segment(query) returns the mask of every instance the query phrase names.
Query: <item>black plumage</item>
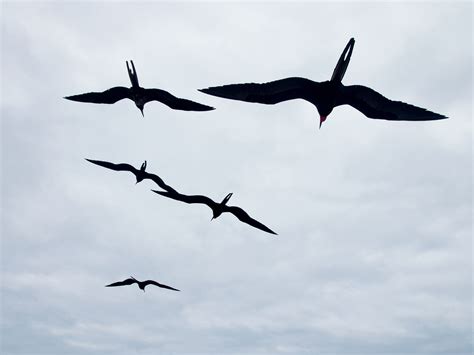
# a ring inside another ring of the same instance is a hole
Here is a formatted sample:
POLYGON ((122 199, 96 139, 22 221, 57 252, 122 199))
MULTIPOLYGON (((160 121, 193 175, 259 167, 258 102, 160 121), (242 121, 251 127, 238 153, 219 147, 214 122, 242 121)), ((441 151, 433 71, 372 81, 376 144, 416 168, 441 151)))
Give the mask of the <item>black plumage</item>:
POLYGON ((162 103, 175 110, 194 111, 208 111, 215 108, 185 99, 176 97, 164 90, 154 88, 148 89, 140 87, 137 74, 132 60, 131 62, 132 70, 126 61, 129 77, 132 85, 130 88, 120 86, 111 88, 102 92, 93 92, 63 97, 66 99, 74 101, 101 104, 112 104, 123 99, 128 99, 132 100, 143 115, 144 105, 151 101, 157 101, 162 103))
POLYGON ((296 99, 302 99, 310 102, 315 105, 320 115, 320 127, 334 107, 347 104, 355 108, 369 118, 402 121, 420 121, 444 119, 448 117, 410 104, 399 101, 394 101, 387 98, 370 88, 358 85, 350 86, 343 86, 342 81, 350 60, 355 41, 352 37, 346 46, 337 63, 330 81, 318 82, 298 77, 294 77, 263 83, 256 83, 234 84, 206 88, 199 91, 215 96, 229 99, 266 104, 274 104, 284 101, 296 99))
POLYGON ((85 159, 92 163, 112 170, 119 171, 126 171, 130 172, 134 174, 136 178, 136 184, 146 179, 152 180, 154 182, 161 188, 167 191, 176 191, 172 187, 168 186, 159 176, 146 172, 147 163, 145 160, 140 169, 137 169, 131 165, 126 163, 122 163, 116 164, 110 162, 90 159, 85 159))
POLYGON ((204 204, 211 208, 213 215, 212 219, 219 217, 222 213, 227 212, 231 213, 241 221, 268 233, 276 235, 276 233, 261 223, 249 216, 242 208, 235 206, 227 206, 226 204, 232 195, 232 193, 230 193, 225 197, 221 203, 218 203, 206 196, 198 195, 185 195, 177 192, 163 191, 151 190, 160 195, 176 200, 190 204, 204 204))
POLYGON ((140 289, 142 289, 145 293, 145 287, 149 285, 154 285, 163 288, 176 291, 181 291, 179 290, 174 288, 163 284, 161 284, 153 280, 137 281, 132 275, 131 277, 122 281, 116 282, 105 286, 105 287, 109 287, 126 286, 131 285, 135 283, 137 283, 140 289))

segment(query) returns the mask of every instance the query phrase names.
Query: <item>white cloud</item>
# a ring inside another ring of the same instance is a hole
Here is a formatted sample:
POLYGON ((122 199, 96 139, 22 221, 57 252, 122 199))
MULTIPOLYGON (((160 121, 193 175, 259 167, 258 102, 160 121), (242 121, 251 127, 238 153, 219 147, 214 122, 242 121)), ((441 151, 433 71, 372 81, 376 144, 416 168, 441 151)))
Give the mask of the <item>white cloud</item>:
POLYGON ((462 3, 178 3, 4 3, 2 7, 2 353, 20 354, 37 353, 327 353, 469 353, 472 346, 471 306, 472 264, 472 4, 462 3), (234 82, 265 81, 292 75, 327 81, 343 46, 352 35, 357 43, 344 83, 369 85, 392 99, 401 99, 450 116, 449 121, 404 123, 369 120, 350 107, 338 107, 319 131, 317 110, 303 100, 268 106, 225 100, 198 93, 197 88, 234 82), (205 194, 218 201, 233 191, 232 201, 280 234, 275 238, 225 215, 210 223, 211 211, 202 206, 187 206, 152 194, 150 181, 134 185, 134 177, 92 166, 84 157, 140 165, 146 158, 149 170, 183 193, 205 194), (110 105, 87 105, 62 100, 62 96, 128 84, 124 61, 133 58, 142 86, 157 87, 218 108, 208 113, 177 112, 157 103, 147 105, 144 119, 130 101, 110 105), (151 287, 144 293, 135 286, 111 289, 103 285, 131 276, 154 279, 182 290, 178 293, 151 287))

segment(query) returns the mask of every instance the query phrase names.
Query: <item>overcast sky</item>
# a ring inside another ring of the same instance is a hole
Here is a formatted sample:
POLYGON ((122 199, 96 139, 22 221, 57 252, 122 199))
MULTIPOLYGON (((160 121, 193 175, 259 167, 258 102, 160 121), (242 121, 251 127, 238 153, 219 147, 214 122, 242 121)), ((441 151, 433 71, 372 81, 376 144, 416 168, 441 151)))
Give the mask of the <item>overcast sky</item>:
POLYGON ((1 312, 1 354, 228 354, 355 354, 460 354, 472 352, 472 2, 365 3, 270 3, 58 2, 1 2, 2 223, 1 312), (221 99, 198 92, 198 88, 240 82, 263 82, 296 75, 319 81, 328 80, 350 36, 357 42, 343 83, 367 85, 392 99, 402 100, 448 116, 448 120, 428 122, 394 122, 368 119, 350 106, 336 108, 319 131, 319 115, 312 104, 299 100, 268 106, 221 99), (150 170, 176 189, 187 194, 204 194, 218 201, 232 191, 231 204, 238 205, 279 234, 275 237, 242 223, 229 213, 211 222, 212 211, 204 206, 182 204, 149 192, 154 186, 149 180, 134 186, 134 176, 104 169, 86 162, 84 158, 130 163, 137 167, 146 159, 150 170), (157 102, 146 104, 144 119, 131 100, 109 106, 64 101, 64 96, 129 84, 125 61, 133 58, 141 86, 165 88, 173 94, 216 107, 212 112, 176 112, 157 102), (103 285, 129 277, 150 278, 182 290, 174 292, 149 286, 144 293, 135 286, 110 289, 103 285))

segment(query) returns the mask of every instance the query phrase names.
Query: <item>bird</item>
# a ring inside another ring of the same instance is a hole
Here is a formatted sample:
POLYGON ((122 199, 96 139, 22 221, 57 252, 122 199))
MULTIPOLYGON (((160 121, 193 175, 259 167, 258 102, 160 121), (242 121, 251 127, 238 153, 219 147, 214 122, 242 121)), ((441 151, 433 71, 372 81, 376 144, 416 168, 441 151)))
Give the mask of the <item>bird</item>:
POLYGON ((119 86, 111 88, 102 92, 92 92, 64 97, 65 99, 74 101, 101 104, 113 104, 120 100, 128 98, 133 101, 144 118, 144 105, 151 101, 158 101, 175 110, 194 111, 209 111, 215 108, 189 100, 175 97, 167 91, 155 88, 146 89, 140 86, 133 61, 131 61, 131 70, 128 61, 126 61, 127 69, 132 86, 129 88, 119 86))
POLYGON ((86 157, 85 161, 86 160, 92 163, 112 170, 119 171, 128 171, 134 174, 136 178, 136 184, 137 184, 145 179, 149 179, 153 181, 161 188, 165 190, 175 192, 173 188, 169 186, 157 175, 146 172, 147 163, 146 159, 139 169, 137 169, 131 165, 126 163, 122 163, 116 164, 110 162, 97 160, 87 159, 86 157))
POLYGON ((303 99, 315 105, 320 116, 319 128, 336 106, 345 105, 350 105, 369 118, 399 121, 421 121, 447 119, 446 116, 403 102, 390 100, 371 88, 360 85, 344 86, 342 81, 351 57, 355 42, 354 38, 351 38, 344 49, 336 65, 331 78, 329 81, 318 82, 299 77, 291 77, 265 83, 254 83, 234 84, 205 88, 198 91, 218 97, 242 101, 272 105, 281 102, 294 99, 303 99))
POLYGON ((151 190, 160 195, 176 200, 191 204, 197 203, 206 205, 211 208, 213 215, 211 221, 220 216, 222 213, 227 212, 231 213, 241 221, 261 230, 271 234, 278 235, 276 233, 261 223, 249 216, 242 208, 234 206, 228 206, 227 203, 233 194, 229 193, 219 204, 206 196, 198 195, 185 195, 177 192, 163 191, 151 190))
POLYGON ((130 276, 130 278, 104 286, 107 287, 111 287, 124 286, 131 285, 135 283, 137 283, 139 288, 145 292, 145 287, 148 285, 153 285, 157 286, 161 288, 165 288, 170 290, 179 291, 181 291, 177 289, 163 284, 161 284, 153 280, 140 281, 136 280, 133 276, 130 276))

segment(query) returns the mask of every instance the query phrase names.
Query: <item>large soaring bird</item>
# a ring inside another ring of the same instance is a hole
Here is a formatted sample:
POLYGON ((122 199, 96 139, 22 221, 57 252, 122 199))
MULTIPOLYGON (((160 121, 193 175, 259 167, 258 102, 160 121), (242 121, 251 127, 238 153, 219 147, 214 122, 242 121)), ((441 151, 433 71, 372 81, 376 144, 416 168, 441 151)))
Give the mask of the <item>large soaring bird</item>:
POLYGON ((265 104, 274 104, 284 101, 295 99, 303 99, 315 105, 320 115, 320 127, 334 107, 347 104, 357 109, 369 118, 402 121, 420 121, 444 119, 448 117, 399 101, 392 101, 370 88, 360 85, 346 86, 341 83, 347 69, 355 42, 354 38, 350 38, 335 67, 331 80, 322 82, 316 82, 308 79, 297 77, 292 77, 265 83, 256 83, 234 84, 200 89, 202 92, 219 97, 236 100, 265 104))
POLYGON ((176 200, 190 204, 203 204, 211 208, 213 215, 212 220, 220 216, 222 213, 227 212, 231 213, 241 221, 261 230, 271 234, 277 234, 266 226, 249 216, 244 210, 239 207, 233 206, 228 206, 227 204, 233 193, 229 193, 219 204, 208 197, 200 195, 186 195, 176 192, 151 190, 160 195, 176 200))
POLYGON ((241 221, 261 230, 273 234, 277 234, 261 223, 252 218, 241 208, 233 206, 227 206, 226 204, 232 195, 232 193, 228 194, 221 203, 218 203, 205 196, 197 195, 185 195, 180 193, 170 186, 165 183, 159 176, 149 173, 145 171, 147 165, 145 160, 140 169, 138 169, 126 163, 115 164, 110 162, 90 159, 85 159, 94 164, 116 171, 128 171, 134 174, 136 178, 136 183, 138 183, 145 179, 149 179, 155 182, 159 187, 166 191, 161 191, 151 190, 166 197, 191 204, 194 203, 199 203, 208 205, 213 211, 213 219, 219 217, 224 212, 229 212, 233 214, 241 221))
POLYGON ((126 171, 130 172, 134 174, 136 178, 136 184, 137 184, 145 179, 153 180, 157 185, 161 188, 167 191, 175 192, 175 190, 164 182, 159 176, 146 172, 147 161, 143 162, 140 168, 141 169, 137 169, 131 165, 126 163, 121 163, 117 164, 105 161, 86 159, 88 161, 92 163, 112 170, 119 171, 126 171))
POLYGON ((137 283, 139 288, 145 292, 145 288, 146 286, 151 284, 152 285, 158 286, 158 287, 176 291, 181 291, 179 290, 174 288, 163 284, 161 284, 153 280, 140 281, 136 280, 132 275, 131 277, 125 280, 113 283, 105 286, 106 287, 111 287, 124 286, 131 285, 135 283, 137 283))
POLYGON ((130 88, 120 86, 111 88, 102 92, 92 92, 65 97, 65 99, 82 102, 101 104, 112 104, 118 101, 126 98, 132 100, 143 115, 144 105, 151 101, 158 101, 176 110, 193 111, 208 111, 215 108, 195 102, 189 100, 176 97, 164 90, 154 88, 148 89, 140 87, 137 74, 134 65, 133 61, 131 61, 132 70, 130 68, 128 62, 126 62, 128 74, 132 85, 130 88))

